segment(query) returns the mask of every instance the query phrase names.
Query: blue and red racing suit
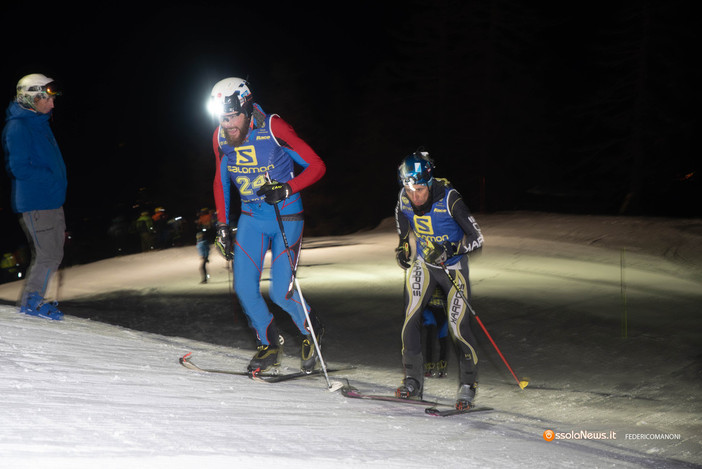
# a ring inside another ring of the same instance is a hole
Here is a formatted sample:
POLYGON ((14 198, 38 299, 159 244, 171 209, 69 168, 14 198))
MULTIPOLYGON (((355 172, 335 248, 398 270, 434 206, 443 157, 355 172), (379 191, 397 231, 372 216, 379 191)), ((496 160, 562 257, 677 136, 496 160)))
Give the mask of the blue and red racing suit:
MULTIPOLYGON (((258 343, 264 345, 277 344, 277 330, 274 325, 274 318, 261 294, 260 284, 266 252, 271 249, 270 290, 270 299, 289 314, 302 334, 309 335, 305 323, 306 317, 300 306, 301 300, 297 291, 289 292, 292 278, 292 270, 273 205, 266 203, 263 196, 256 195, 259 188, 269 179, 290 185, 291 195, 278 204, 293 261, 297 265, 301 245, 303 228, 303 206, 299 191, 319 180, 327 170, 325 164, 309 145, 298 136, 290 125, 277 115, 267 116, 256 103, 247 138, 241 145, 234 147, 228 144, 221 129, 217 128, 213 136, 213 149, 218 163, 213 186, 219 223, 230 224, 230 196, 233 188, 237 188, 241 201, 241 210, 234 249, 234 288, 251 327, 256 333, 258 343), (295 176, 295 163, 304 169, 295 176)), ((307 311, 311 313, 309 305, 305 304, 307 311)), ((317 316, 309 314, 314 322, 317 316)))

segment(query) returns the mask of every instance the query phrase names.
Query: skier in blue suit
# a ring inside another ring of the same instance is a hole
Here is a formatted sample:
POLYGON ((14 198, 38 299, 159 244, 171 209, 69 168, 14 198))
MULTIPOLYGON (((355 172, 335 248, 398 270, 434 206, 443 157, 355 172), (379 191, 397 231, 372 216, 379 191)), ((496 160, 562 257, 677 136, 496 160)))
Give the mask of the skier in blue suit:
POLYGON ((274 318, 261 294, 260 283, 265 255, 269 249, 272 257, 270 294, 271 300, 289 314, 302 335, 301 370, 311 373, 318 359, 303 307, 307 310, 319 345, 324 330, 317 317, 292 287, 292 265, 297 265, 303 233, 303 207, 300 191, 319 180, 327 170, 325 164, 308 144, 278 115, 267 115, 254 101, 248 82, 231 76, 220 81, 212 88, 211 103, 220 123, 213 135, 213 148, 217 163, 214 185, 214 191, 218 217, 217 244, 225 257, 234 261, 234 288, 250 325, 256 334, 258 349, 248 366, 250 372, 263 371, 279 364, 280 351, 279 334, 274 318), (237 225, 230 215, 230 196, 237 191, 241 201, 241 212, 237 225), (274 205, 278 207, 290 250, 286 250, 274 205), (230 227, 236 224, 237 228, 235 238, 230 227), (296 175, 295 166, 303 170, 296 175))

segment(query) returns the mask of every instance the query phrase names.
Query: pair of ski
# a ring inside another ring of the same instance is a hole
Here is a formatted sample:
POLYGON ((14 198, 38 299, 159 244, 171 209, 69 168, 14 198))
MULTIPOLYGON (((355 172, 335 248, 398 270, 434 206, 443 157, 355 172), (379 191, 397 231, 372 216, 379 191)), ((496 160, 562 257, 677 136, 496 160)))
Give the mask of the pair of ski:
POLYGON ((427 406, 424 413, 431 415, 444 417, 468 413, 493 410, 492 408, 484 407, 472 407, 468 409, 456 409, 453 404, 437 402, 428 400, 411 398, 405 399, 390 395, 366 394, 347 384, 347 385, 341 388, 341 394, 348 398, 374 400, 401 404, 427 406))
MULTIPOLYGON (((454 408, 453 404, 417 399, 405 399, 389 395, 366 394, 351 386, 347 380, 347 385, 341 388, 341 394, 348 398, 383 401, 401 404, 425 406, 425 414, 444 417, 472 412, 488 411, 493 409, 488 407, 473 407, 461 410, 454 408)), ((191 361, 191 352, 179 358, 180 365, 191 370, 206 373, 213 373, 243 376, 247 376, 256 381, 270 383, 275 383, 319 375, 323 372, 317 368, 310 373, 301 372, 283 373, 254 373, 246 371, 202 368, 191 361)), ((345 369, 327 369, 328 373, 343 371, 345 369)))
MULTIPOLYGON (((180 364, 191 370, 208 373, 213 373, 243 376, 247 376, 256 381, 270 383, 275 383, 319 375, 324 372, 320 369, 316 369, 310 372, 303 372, 303 371, 287 373, 271 372, 255 372, 235 370, 227 370, 202 368, 192 362, 191 359, 192 352, 191 352, 179 358, 180 364)), ((336 372, 343 370, 337 369, 327 369, 328 373, 336 372)))

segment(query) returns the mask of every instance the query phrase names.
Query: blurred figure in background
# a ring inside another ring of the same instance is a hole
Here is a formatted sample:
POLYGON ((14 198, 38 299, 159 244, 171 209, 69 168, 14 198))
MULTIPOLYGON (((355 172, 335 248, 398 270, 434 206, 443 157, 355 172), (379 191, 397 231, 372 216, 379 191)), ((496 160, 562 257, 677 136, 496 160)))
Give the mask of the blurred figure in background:
POLYGON ((423 326, 425 330, 425 357, 424 361, 425 373, 425 377, 434 377, 443 378, 447 376, 447 354, 449 342, 445 295, 441 289, 437 286, 426 308, 422 314, 423 326), (438 360, 434 360, 438 342, 438 360))
POLYGON ((119 255, 123 255, 127 253, 129 234, 129 225, 124 216, 118 215, 112 219, 110 227, 108 229, 108 235, 113 242, 114 254, 119 255))
POLYGON ((141 251, 146 252, 154 249, 154 227, 152 218, 149 215, 149 211, 143 211, 137 219, 135 223, 137 232, 139 235, 141 242, 141 251))
POLYGON ((207 265, 209 262, 210 244, 204 231, 198 231, 196 234, 196 245, 201 261, 200 267, 201 277, 201 284, 207 283, 209 276, 207 270, 207 265))
POLYGON ((202 208, 197 215, 196 224, 196 246, 201 259, 200 271, 201 273, 201 283, 207 283, 209 276, 207 272, 207 265, 209 261, 210 246, 214 239, 214 233, 212 215, 210 211, 206 208, 202 208))
POLYGON ((157 207, 152 218, 154 231, 155 245, 155 249, 164 249, 169 247, 169 240, 170 238, 168 220, 166 212, 163 207, 157 207))

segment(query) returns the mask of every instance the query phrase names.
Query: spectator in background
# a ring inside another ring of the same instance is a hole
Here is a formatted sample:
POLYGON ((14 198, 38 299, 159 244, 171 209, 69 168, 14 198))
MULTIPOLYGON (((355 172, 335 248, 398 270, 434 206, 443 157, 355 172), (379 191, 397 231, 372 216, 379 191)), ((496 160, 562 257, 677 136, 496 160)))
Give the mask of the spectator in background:
POLYGON ((20 312, 47 319, 60 320, 64 318, 56 302, 46 303, 44 297, 50 280, 59 267, 63 258, 66 226, 63 205, 66 199, 67 181, 66 166, 49 123, 55 104, 55 99, 60 93, 55 81, 42 74, 30 74, 21 78, 17 84, 15 100, 11 102, 6 111, 6 122, 2 135, 3 147, 6 159, 6 166, 12 182, 11 200, 13 211, 20 214, 20 222, 32 248, 32 259, 25 285, 20 300, 20 312))

